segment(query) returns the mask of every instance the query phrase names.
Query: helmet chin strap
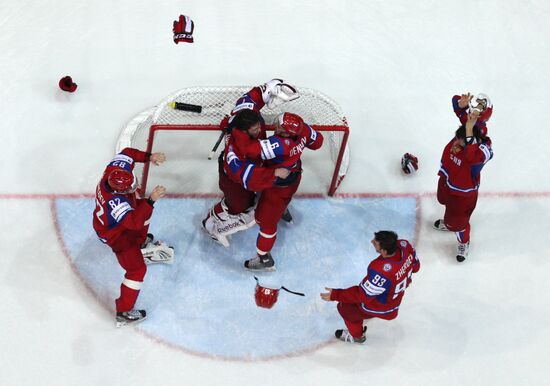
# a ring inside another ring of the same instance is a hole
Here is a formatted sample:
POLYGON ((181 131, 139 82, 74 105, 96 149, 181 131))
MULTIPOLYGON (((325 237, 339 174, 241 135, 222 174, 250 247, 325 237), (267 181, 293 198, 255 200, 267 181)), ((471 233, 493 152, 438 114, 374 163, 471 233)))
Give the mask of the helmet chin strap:
POLYGON ((133 181, 133 182, 128 192, 129 193, 134 193, 137 189, 139 184, 138 183, 138 179, 135 174, 133 170, 132 169, 133 181))

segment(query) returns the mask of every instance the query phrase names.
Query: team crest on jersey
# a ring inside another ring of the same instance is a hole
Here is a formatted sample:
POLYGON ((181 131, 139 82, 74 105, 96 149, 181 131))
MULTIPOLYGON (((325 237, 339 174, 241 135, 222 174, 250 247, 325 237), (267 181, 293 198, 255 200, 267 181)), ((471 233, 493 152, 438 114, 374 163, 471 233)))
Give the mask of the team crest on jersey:
POLYGON ((400 243, 401 247, 405 248, 407 245, 408 244, 404 241, 400 241, 400 243))
POLYGON ((384 263, 383 270, 386 272, 390 271, 392 269, 392 265, 388 263, 386 263, 385 265, 384 263))
POLYGON ((287 139, 285 139, 284 142, 287 146, 290 145, 290 141, 287 139))

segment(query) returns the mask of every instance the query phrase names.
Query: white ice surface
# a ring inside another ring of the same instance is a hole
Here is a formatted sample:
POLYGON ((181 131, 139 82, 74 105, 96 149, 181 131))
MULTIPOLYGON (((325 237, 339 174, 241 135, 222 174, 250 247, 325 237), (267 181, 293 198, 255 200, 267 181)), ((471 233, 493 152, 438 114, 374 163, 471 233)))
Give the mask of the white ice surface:
POLYGON ((550 178, 546 177, 550 137, 547 133, 550 80, 550 3, 542 0, 482 1, 294 1, 262 2, 230 1, 66 1, 47 2, 6 0, 0 3, 0 94, 4 148, 1 153, 0 219, 4 262, 0 269, 3 309, 0 315, 0 383, 8 385, 154 385, 309 385, 401 384, 406 385, 546 385, 550 351, 550 283, 547 278, 550 195, 550 178), (112 329, 112 315, 94 298, 72 270, 57 239, 51 213, 49 195, 91 193, 114 148, 119 132, 128 120, 179 88, 190 86, 255 84, 279 76, 304 86, 317 89, 337 100, 347 115, 352 132, 352 163, 341 192, 408 193, 434 192, 440 153, 458 122, 450 106, 451 95, 467 91, 489 93, 496 107, 489 126, 496 157, 483 171, 482 192, 473 221, 472 258, 460 266, 453 261, 453 236, 432 232, 429 223, 442 214, 432 195, 421 198, 420 231, 417 247, 424 269, 407 293, 405 310, 394 322, 374 321, 368 346, 361 347, 335 343, 314 352, 294 358, 252 363, 213 360, 188 354, 156 342, 132 329, 112 329), (173 44, 171 32, 172 22, 180 14, 190 15, 196 23, 195 44, 173 44), (397 165, 401 154, 408 151, 420 157, 421 171, 410 179, 400 175, 397 165), (57 89, 58 79, 71 74, 80 88, 72 95, 57 89))

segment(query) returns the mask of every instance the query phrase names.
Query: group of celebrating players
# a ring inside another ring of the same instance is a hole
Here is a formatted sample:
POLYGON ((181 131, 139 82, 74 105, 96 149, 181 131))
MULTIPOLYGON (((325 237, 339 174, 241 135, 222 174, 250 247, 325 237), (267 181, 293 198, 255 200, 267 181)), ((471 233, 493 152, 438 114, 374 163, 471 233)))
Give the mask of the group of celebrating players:
MULTIPOLYGON (((259 224, 255 256, 244 262, 244 268, 254 271, 275 271, 275 262, 271 253, 277 237, 277 224, 282 219, 289 221, 288 205, 300 184, 302 169, 301 155, 305 149, 318 150, 323 144, 323 136, 304 121, 299 115, 288 112, 280 113, 274 121, 274 134, 268 137, 261 109, 266 105, 270 110, 300 97, 297 89, 281 79, 273 79, 267 83, 253 88, 239 98, 229 115, 221 121, 220 128, 225 134, 225 147, 218 160, 219 187, 223 193, 223 198, 210 208, 202 222, 202 228, 212 239, 224 246, 229 246, 230 235, 259 224)), ((115 301, 117 326, 131 324, 145 319, 147 311, 134 309, 135 304, 149 263, 172 263, 174 250, 163 242, 154 239, 148 230, 155 202, 166 195, 165 187, 156 186, 148 198, 139 198, 136 193, 137 181, 133 171, 136 162, 151 162, 157 166, 167 159, 163 153, 149 153, 126 147, 109 163, 97 188, 93 224, 99 239, 111 247, 125 273, 120 289, 120 297, 115 301)), ((487 134, 486 122, 492 114, 492 103, 485 94, 453 96, 453 107, 462 124, 444 150, 441 161, 437 198, 445 208, 444 218, 435 222, 435 229, 455 231, 458 241, 457 261, 464 261, 468 255, 470 232, 469 219, 476 205, 480 170, 492 157, 491 142, 487 134)), ((373 247, 381 255, 369 264, 367 274, 360 284, 346 289, 326 288, 327 292, 319 294, 324 301, 338 301, 337 308, 348 329, 336 330, 335 337, 347 342, 364 343, 365 336, 364 320, 375 317, 389 320, 396 318, 405 290, 411 282, 412 274, 419 271, 420 264, 414 249, 407 240, 400 240, 393 231, 379 231, 374 234, 373 247)))

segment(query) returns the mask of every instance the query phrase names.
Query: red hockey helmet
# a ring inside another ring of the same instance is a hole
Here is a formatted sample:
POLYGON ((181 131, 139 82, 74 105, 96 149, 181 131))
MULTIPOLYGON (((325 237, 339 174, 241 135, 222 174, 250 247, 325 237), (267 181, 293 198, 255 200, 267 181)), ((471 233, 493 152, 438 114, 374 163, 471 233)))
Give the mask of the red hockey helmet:
POLYGON ((401 161, 401 165, 402 171, 406 174, 410 174, 416 172, 418 169, 418 158, 413 155, 409 153, 405 153, 402 158, 401 161))
POLYGON ((277 302, 279 291, 279 289, 275 289, 261 286, 258 282, 255 289, 255 302, 258 307, 266 308, 270 309, 277 302))
POLYGON ((279 135, 283 134, 283 136, 296 137, 301 136, 305 126, 303 119, 299 116, 292 113, 286 112, 281 114, 276 118, 275 123, 275 134, 279 135))
POLYGON ((487 122, 490 118, 492 114, 493 106, 491 100, 486 94, 480 93, 475 96, 469 101, 469 111, 470 113, 475 110, 479 112, 479 116, 478 121, 487 122))
POLYGON ((74 92, 77 88, 77 84, 73 82, 72 78, 70 76, 66 76, 62 78, 61 78, 59 82, 59 87, 64 91, 70 92, 70 93, 74 92))
POLYGON ((133 173, 121 168, 118 168, 112 171, 111 171, 108 177, 108 184, 115 192, 127 194, 128 193, 132 193, 136 190, 137 186, 137 180, 133 173))

